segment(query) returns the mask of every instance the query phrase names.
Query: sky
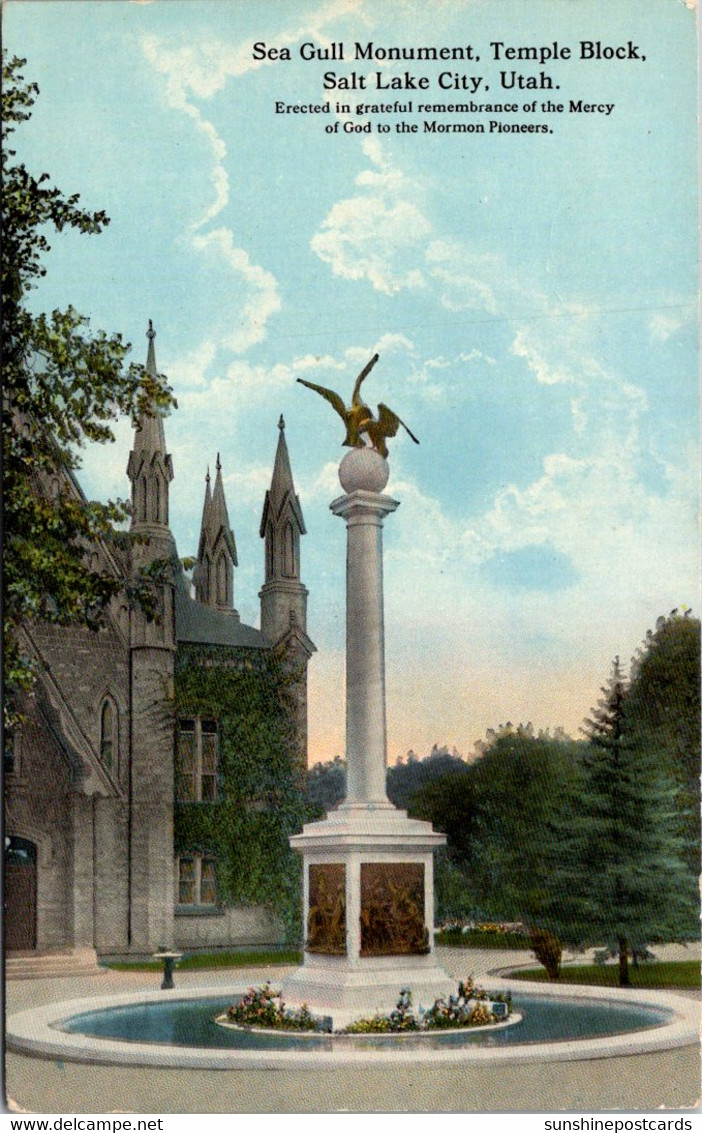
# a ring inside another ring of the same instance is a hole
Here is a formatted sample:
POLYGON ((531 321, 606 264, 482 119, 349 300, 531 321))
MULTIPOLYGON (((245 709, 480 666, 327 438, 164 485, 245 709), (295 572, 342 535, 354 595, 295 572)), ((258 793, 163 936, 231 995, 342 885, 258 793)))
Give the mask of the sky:
MULTIPOLYGON (((299 376, 349 395, 356 375, 376 351, 381 357, 363 389, 371 405, 384 400, 408 423, 421 445, 400 434, 391 444, 389 493, 402 505, 385 523, 385 600, 389 759, 444 743, 470 758, 475 741, 508 720, 577 734, 618 654, 626 663, 658 616, 678 607, 699 613, 696 100, 696 13, 690 0, 278 0, 5 0, 4 47, 28 60, 23 73, 41 87, 32 119, 16 135, 19 158, 112 219, 101 236, 52 236, 46 276, 31 301, 37 311, 73 304, 97 328, 124 334, 137 361, 145 361, 147 320, 154 320, 158 366, 169 377, 179 404, 165 425, 176 476, 171 486, 171 522, 181 556, 196 552, 206 469, 221 455, 229 512, 239 551, 234 600, 244 622, 256 625, 264 555, 258 527, 282 414, 308 533, 302 544, 302 577, 310 592, 307 630, 317 647, 309 674, 310 762, 344 754, 344 529, 327 505, 342 492, 336 475, 344 429, 327 404, 294 381, 299 376), (447 61, 354 59, 355 45, 472 48, 472 57, 447 61), (419 112, 418 106, 464 103, 517 104, 517 112, 419 112), (425 122, 485 124, 485 132, 426 132, 425 122), (581 42, 620 48, 625 58, 582 58, 581 42), (490 131, 489 122, 546 126, 547 132, 490 131), (400 112, 358 114, 357 105, 396 102, 400 112), (544 64, 518 51, 535 47, 552 50, 544 64), (276 113, 276 102, 326 111, 276 113), (612 110, 568 111, 572 100, 612 110), (545 98, 565 107, 561 113, 541 110, 545 98)), ((124 422, 113 445, 85 452, 80 480, 92 498, 124 497, 131 428, 124 422)))

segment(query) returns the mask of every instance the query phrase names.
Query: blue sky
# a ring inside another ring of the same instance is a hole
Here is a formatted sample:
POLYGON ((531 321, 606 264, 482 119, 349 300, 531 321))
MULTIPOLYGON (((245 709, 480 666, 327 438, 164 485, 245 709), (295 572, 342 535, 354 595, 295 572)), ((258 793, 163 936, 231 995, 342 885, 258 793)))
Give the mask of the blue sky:
MULTIPOLYGON (((56 236, 34 303, 39 310, 72 303, 98 328, 122 332, 143 361, 147 320, 154 319, 159 367, 169 375, 180 405, 166 425, 175 468, 170 515, 181 555, 196 549, 206 467, 221 452, 229 509, 239 551, 234 600, 244 620, 256 624, 263 558, 257 527, 282 414, 309 534, 303 543, 303 577, 310 590, 309 631, 319 650, 310 669, 310 749, 313 760, 343 753, 344 527, 327 506, 340 493, 336 473, 342 435, 328 406, 294 381, 298 375, 346 393, 374 350, 381 354, 364 392, 396 409, 421 439, 393 441, 389 490, 402 504, 386 524, 386 607, 390 758, 445 742, 468 755, 487 728, 511 719, 578 732, 616 653, 628 659, 658 615, 688 604, 699 613, 696 279, 696 16, 691 0, 434 0, 294 0, 107 0, 8 0, 4 12, 5 47, 29 60, 24 71, 42 90, 32 119, 17 138, 22 159, 113 219, 100 237, 56 236), (501 120, 546 122, 554 133, 424 134, 423 117, 482 122, 486 119, 416 114, 417 134, 398 134, 393 116, 371 117, 371 133, 327 133, 336 101, 465 102, 470 94, 437 89, 438 72, 482 74, 491 90, 473 101, 583 100, 615 106, 611 114, 514 114, 501 120), (372 43, 383 46, 474 45, 480 63, 302 62, 300 44, 372 43), (523 75, 552 75, 560 91, 501 91, 489 43, 571 46, 573 58, 554 64, 508 63, 523 75), (324 72, 429 76, 431 90, 330 94, 322 88, 324 72), (581 61, 580 40, 639 45, 643 61, 581 61), (274 114, 274 103, 324 103, 331 101, 331 114, 274 114), (254 41, 291 51, 290 61, 261 62, 251 55, 254 41)), ((130 436, 125 424, 111 448, 86 453, 81 482, 94 496, 124 495, 130 436)))

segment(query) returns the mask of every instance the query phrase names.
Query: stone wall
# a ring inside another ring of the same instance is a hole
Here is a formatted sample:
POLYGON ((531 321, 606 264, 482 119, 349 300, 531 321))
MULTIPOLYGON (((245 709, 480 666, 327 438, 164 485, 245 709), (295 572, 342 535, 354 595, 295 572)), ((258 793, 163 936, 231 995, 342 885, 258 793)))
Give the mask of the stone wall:
POLYGON ((129 723, 129 649, 126 641, 111 623, 97 633, 81 628, 39 624, 31 626, 31 636, 39 649, 46 669, 56 683, 92 749, 98 754, 100 750, 100 709, 106 695, 112 696, 117 708, 117 751, 115 755, 114 776, 123 792, 128 789, 129 723))
POLYGON ((260 906, 235 906, 224 908, 218 913, 203 913, 191 911, 176 911, 174 927, 175 946, 182 950, 212 948, 280 945, 284 942, 284 927, 267 909, 260 906))
POLYGON ((95 805, 95 890, 97 897, 95 911, 95 947, 99 953, 122 953, 127 951, 129 914, 128 807, 127 800, 98 798, 95 805))
POLYGON ((15 744, 15 770, 5 778, 6 821, 4 835, 26 839, 37 846, 37 950, 70 949, 74 945, 73 922, 74 903, 73 867, 72 771, 58 747, 30 701, 27 706, 25 722, 15 744))

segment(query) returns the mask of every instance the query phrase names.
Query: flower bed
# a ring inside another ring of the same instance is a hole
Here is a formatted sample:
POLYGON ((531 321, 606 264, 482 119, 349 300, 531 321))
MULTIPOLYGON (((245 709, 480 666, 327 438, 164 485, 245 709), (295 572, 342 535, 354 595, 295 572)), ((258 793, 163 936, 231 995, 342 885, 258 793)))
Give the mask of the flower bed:
POLYGON ((455 947, 470 947, 516 949, 526 949, 530 948, 528 932, 521 922, 465 922, 458 920, 443 922, 436 930, 435 942, 440 945, 455 947))
MULTIPOLYGON (((487 992, 473 985, 472 978, 460 983, 456 994, 436 1000, 428 1010, 415 1013, 410 988, 401 989, 396 1008, 387 1015, 376 1015, 354 1021, 342 1030, 341 1034, 397 1034, 493 1025, 508 1018, 512 1011, 511 993, 497 993, 490 997, 487 992)), ((299 1009, 286 1008, 280 994, 273 991, 269 983, 258 989, 252 988, 217 1021, 237 1026, 273 1030, 308 1032, 329 1031, 330 1019, 314 1017, 305 1004, 299 1009)))
POLYGON ((226 1014, 227 1021, 242 1026, 256 1027, 275 1030, 314 1031, 322 1029, 322 1022, 314 1017, 304 1004, 300 1009, 286 1009, 280 994, 272 991, 270 982, 260 989, 250 988, 238 1003, 230 1007, 226 1014))
POLYGON ((344 1033, 354 1034, 373 1033, 396 1033, 453 1029, 491 1025, 510 1015, 512 1010, 511 993, 498 993, 491 998, 483 989, 475 988, 471 979, 459 983, 457 994, 436 1000, 432 1007, 416 1016, 413 1009, 410 988, 402 989, 396 1008, 389 1016, 378 1015, 356 1021, 345 1028, 344 1033), (505 1006, 499 1014, 493 1008, 498 1003, 505 1006))

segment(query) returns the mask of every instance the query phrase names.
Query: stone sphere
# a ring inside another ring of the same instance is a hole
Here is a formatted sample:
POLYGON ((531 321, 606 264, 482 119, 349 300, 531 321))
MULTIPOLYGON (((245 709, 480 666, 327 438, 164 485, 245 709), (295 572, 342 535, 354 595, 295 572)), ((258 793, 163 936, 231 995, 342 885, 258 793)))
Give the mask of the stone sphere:
POLYGON ((358 490, 380 493, 386 487, 389 477, 389 466, 387 462, 376 450, 369 447, 354 448, 345 455, 341 462, 339 469, 339 478, 344 491, 349 494, 358 490))

